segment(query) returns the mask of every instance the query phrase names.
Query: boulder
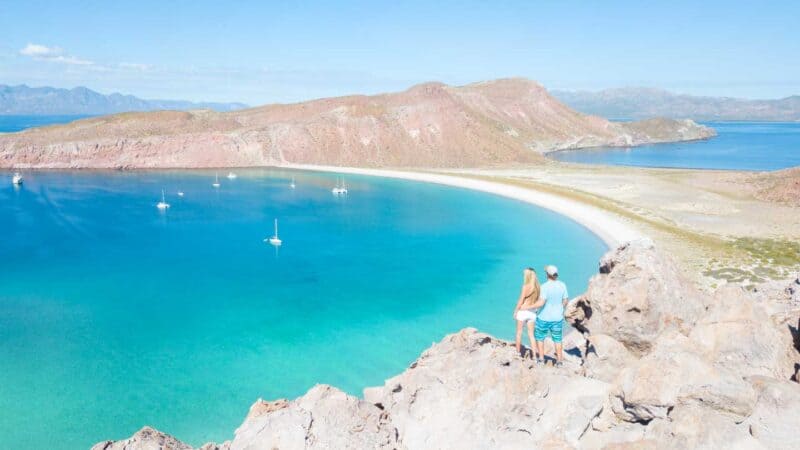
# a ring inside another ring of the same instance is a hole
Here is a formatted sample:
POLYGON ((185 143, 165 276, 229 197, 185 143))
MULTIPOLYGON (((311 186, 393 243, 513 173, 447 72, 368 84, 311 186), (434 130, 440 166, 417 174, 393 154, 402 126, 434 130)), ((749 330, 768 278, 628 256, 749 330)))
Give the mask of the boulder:
POLYGON ((129 438, 124 440, 116 441, 107 441, 101 442, 93 446, 90 450, 191 450, 190 446, 182 442, 167 434, 161 432, 151 427, 145 426, 129 438))
POLYGON ((284 400, 273 402, 258 401, 251 408, 250 413, 242 425, 236 430, 234 439, 230 444, 229 450, 290 449, 367 448, 396 448, 398 444, 396 431, 389 421, 386 414, 374 405, 346 394, 338 389, 325 385, 317 385, 301 397, 288 403, 284 400))
POLYGON ((646 423, 654 419, 667 419, 672 409, 681 405, 701 404, 705 407, 738 417, 744 418, 751 412, 756 400, 755 392, 749 383, 738 376, 722 368, 718 368, 693 351, 689 339, 676 331, 665 333, 651 353, 639 360, 632 366, 624 368, 616 380, 611 392, 612 407, 619 418, 626 421, 646 423))
POLYGON ((752 413, 743 424, 748 427, 751 435, 768 448, 775 449, 800 449, 800 384, 794 382, 759 376, 750 378, 758 393, 758 399, 752 413))
MULTIPOLYGON (((610 418, 604 418, 598 417, 593 422, 591 427, 583 436, 580 441, 580 449, 595 449, 612 448, 618 446, 623 446, 628 443, 636 442, 641 443, 645 438, 646 425, 628 422, 603 423, 610 418), (598 427, 598 421, 602 424, 598 427)), ((609 411, 612 421, 614 414, 609 411)))
POLYGON ((705 315, 697 322, 689 337, 698 351, 717 366, 742 376, 759 375, 772 376, 781 379, 789 379, 794 372, 794 364, 799 358, 793 347, 793 342, 790 330, 785 324, 776 323, 761 305, 751 300, 740 286, 727 286, 718 290, 705 315))
POLYGON ((584 311, 574 323, 575 327, 593 334, 598 333, 605 334, 622 343, 632 353, 638 356, 646 354, 654 344, 655 339, 666 329, 675 329, 688 335, 694 322, 704 314, 706 299, 691 283, 682 277, 672 261, 664 255, 656 251, 650 239, 641 239, 625 244, 603 256, 598 274, 591 279, 586 294, 570 308, 569 315, 578 307, 584 311))
POLYGON ((770 316, 785 320, 796 319, 800 311, 800 275, 796 275, 788 279, 778 280, 772 280, 750 287, 753 292, 748 292, 748 296, 765 308, 770 316))
POLYGON ((550 446, 576 446, 592 420, 601 411, 608 392, 608 384, 573 374, 569 370, 534 366, 532 362, 517 357, 512 345, 471 329, 465 329, 446 338, 429 349, 402 374, 386 381, 382 389, 369 389, 364 397, 375 402, 388 412, 401 437, 402 444, 408 448, 448 448, 471 449, 498 448, 533 448, 548 442, 550 446))
POLYGON ((668 419, 657 419, 646 428, 644 442, 658 442, 658 449, 673 449, 677 450, 690 449, 768 449, 750 435, 747 427, 737 423, 733 418, 725 414, 695 404, 678 406, 671 413, 668 419))
POLYGON ((790 282, 784 290, 786 296, 789 302, 796 306, 800 306, 800 274, 796 278, 790 282))
POLYGON ((589 344, 584 361, 584 374, 589 377, 598 379, 610 383, 614 381, 621 370, 625 367, 633 365, 637 359, 623 344, 608 335, 602 334, 593 334, 588 337, 589 344))

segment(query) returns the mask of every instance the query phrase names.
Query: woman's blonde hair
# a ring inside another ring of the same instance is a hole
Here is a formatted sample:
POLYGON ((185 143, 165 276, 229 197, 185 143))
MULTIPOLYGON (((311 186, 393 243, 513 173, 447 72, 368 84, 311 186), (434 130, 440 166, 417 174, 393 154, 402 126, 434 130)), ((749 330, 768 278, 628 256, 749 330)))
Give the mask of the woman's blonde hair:
POLYGON ((540 286, 538 278, 535 269, 529 267, 523 270, 524 278, 524 286, 532 286, 531 292, 525 299, 524 303, 529 303, 534 302, 539 299, 540 291, 540 286))

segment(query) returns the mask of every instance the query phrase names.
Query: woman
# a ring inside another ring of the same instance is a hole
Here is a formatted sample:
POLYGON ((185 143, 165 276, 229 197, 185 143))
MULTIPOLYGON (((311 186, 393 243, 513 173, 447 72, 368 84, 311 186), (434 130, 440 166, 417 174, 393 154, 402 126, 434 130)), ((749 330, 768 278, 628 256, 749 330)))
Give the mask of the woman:
POLYGON ((517 321, 516 338, 515 344, 517 352, 521 355, 521 345, 523 326, 527 321, 527 333, 529 338, 532 355, 535 359, 536 355, 535 352, 534 329, 536 318, 536 313, 531 306, 538 301, 540 293, 540 285, 535 270, 529 267, 523 270, 523 284, 521 292, 513 314, 514 319, 517 321))

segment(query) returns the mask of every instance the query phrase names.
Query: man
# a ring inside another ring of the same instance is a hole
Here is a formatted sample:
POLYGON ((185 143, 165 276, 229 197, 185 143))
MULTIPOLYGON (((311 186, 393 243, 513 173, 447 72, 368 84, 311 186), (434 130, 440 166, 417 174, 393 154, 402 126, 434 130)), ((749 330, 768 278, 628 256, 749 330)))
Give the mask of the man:
POLYGON ((562 335, 565 307, 568 300, 568 293, 565 284, 558 280, 558 268, 550 264, 545 269, 548 281, 541 285, 540 298, 533 306, 533 308, 541 308, 536 318, 534 335, 538 354, 537 364, 544 364, 544 339, 549 333, 554 344, 556 352, 556 367, 561 367, 563 363, 563 354, 562 335))

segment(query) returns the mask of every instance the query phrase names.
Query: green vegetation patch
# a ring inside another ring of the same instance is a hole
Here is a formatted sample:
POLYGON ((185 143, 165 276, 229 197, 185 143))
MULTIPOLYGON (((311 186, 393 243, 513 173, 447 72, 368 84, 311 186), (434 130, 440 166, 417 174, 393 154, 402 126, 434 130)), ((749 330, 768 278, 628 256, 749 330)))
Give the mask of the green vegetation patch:
POLYGON ((800 242, 780 239, 742 238, 737 238, 732 243, 733 247, 742 251, 752 258, 754 263, 770 267, 792 267, 800 265, 800 242))
POLYGON ((757 283, 765 281, 750 271, 738 268, 727 267, 716 269, 708 269, 703 272, 705 276, 720 280, 724 280, 731 283, 742 283, 744 282, 757 283))

